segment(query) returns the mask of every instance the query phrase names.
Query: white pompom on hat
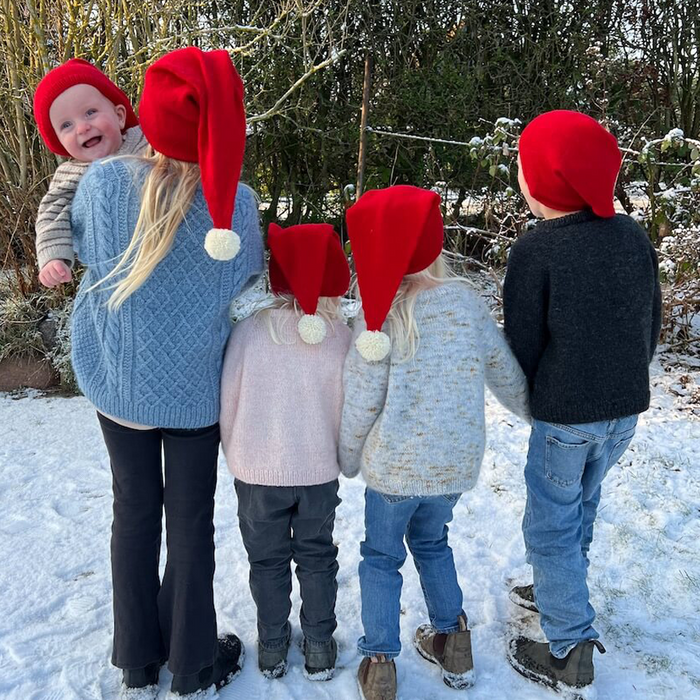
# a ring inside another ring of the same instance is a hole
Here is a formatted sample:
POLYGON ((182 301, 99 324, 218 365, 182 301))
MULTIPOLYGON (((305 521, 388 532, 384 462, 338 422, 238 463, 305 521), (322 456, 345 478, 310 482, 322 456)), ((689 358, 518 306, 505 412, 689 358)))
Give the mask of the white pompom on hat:
POLYGON ((214 259, 222 261, 229 260, 235 257, 240 249, 240 237, 233 231, 229 229, 213 228, 206 234, 204 246, 208 254, 214 259))
POLYGON ((323 341, 326 336, 326 326, 322 318, 314 314, 304 314, 299 320, 297 326, 299 334, 303 341, 309 344, 317 344, 323 341))
POLYGON ((356 347, 361 356, 368 361, 373 362, 379 361, 385 358, 391 352, 391 341, 388 335, 381 331, 376 331, 364 330, 359 335, 355 342, 356 347))

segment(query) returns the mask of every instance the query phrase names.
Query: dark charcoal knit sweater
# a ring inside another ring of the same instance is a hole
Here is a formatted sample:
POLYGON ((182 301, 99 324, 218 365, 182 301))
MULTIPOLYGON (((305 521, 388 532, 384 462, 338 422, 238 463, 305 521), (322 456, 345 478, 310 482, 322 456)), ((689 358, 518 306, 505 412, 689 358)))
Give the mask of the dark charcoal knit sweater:
POLYGON ((505 331, 511 346, 528 379, 531 393, 530 406, 533 418, 549 422, 572 424, 608 420, 642 412, 648 408, 650 395, 648 366, 656 347, 661 321, 661 296, 656 253, 644 230, 628 216, 618 215, 609 219, 599 218, 588 210, 540 223, 516 242, 510 254, 504 288, 505 331))

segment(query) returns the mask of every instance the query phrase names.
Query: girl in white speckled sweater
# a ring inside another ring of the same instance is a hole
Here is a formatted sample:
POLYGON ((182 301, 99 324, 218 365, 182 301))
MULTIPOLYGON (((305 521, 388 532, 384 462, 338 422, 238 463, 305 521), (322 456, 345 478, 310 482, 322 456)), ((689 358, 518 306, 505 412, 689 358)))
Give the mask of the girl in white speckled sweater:
POLYGON ((344 403, 340 437, 340 465, 347 477, 361 471, 366 482, 365 539, 361 546, 360 578, 364 635, 357 644, 363 659, 358 672, 359 687, 365 700, 396 697, 396 673, 393 660, 401 650, 399 635, 400 596, 406 539, 419 573, 430 620, 416 631, 415 646, 423 657, 441 667, 444 683, 457 689, 471 686, 474 676, 470 636, 451 549, 447 542, 448 524, 461 493, 473 487, 478 477, 485 444, 484 405, 485 382, 504 406, 528 420, 528 388, 523 373, 484 304, 461 278, 451 274, 442 255, 443 225, 437 193, 409 186, 397 186, 365 193, 346 215, 364 313, 358 320, 344 370, 344 403))

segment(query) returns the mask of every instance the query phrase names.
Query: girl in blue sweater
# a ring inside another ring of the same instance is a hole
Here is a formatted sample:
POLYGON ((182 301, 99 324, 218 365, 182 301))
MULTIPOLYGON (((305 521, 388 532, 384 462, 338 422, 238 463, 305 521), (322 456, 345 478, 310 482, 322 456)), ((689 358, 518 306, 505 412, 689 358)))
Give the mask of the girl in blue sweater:
POLYGON ((111 545, 115 627, 112 663, 123 670, 123 697, 156 698, 159 669, 166 660, 173 675, 171 692, 182 697, 229 681, 242 667, 243 647, 235 634, 218 639, 212 587, 214 570, 213 515, 219 435, 219 387, 224 347, 229 335, 228 307, 231 301, 263 271, 263 256, 255 196, 238 183, 246 135, 242 83, 226 51, 203 52, 192 47, 167 54, 147 70, 140 108, 142 130, 154 150, 145 157, 111 159, 93 164, 78 187, 72 210, 72 225, 78 256, 87 268, 75 302, 72 324, 73 364, 80 388, 97 409, 113 472, 114 514, 111 545), (161 581, 158 570, 163 507, 167 524, 167 564, 161 581))

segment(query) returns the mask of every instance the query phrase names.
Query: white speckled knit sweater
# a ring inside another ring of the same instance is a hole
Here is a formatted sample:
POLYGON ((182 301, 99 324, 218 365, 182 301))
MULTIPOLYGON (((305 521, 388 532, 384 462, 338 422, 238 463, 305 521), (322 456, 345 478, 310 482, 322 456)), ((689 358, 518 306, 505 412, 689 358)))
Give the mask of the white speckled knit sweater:
MULTIPOLYGON (((502 404, 529 421, 527 382, 503 336, 480 299, 466 284, 451 282, 420 292, 415 304, 415 317, 420 335, 420 343, 414 358, 400 363, 395 349, 383 362, 369 363, 360 356, 353 342, 344 367, 344 404, 340 433, 340 466, 345 476, 354 476, 360 469, 368 486, 380 492, 399 495, 424 496, 463 492, 474 487, 479 474, 485 444, 484 387, 486 383, 502 404)), ((358 317, 353 338, 365 329, 364 319, 358 317)))

